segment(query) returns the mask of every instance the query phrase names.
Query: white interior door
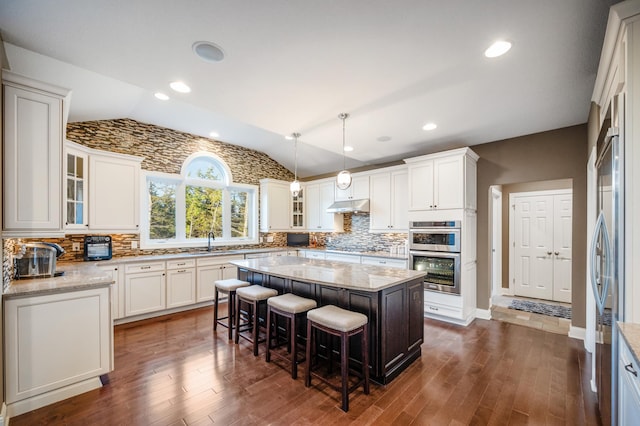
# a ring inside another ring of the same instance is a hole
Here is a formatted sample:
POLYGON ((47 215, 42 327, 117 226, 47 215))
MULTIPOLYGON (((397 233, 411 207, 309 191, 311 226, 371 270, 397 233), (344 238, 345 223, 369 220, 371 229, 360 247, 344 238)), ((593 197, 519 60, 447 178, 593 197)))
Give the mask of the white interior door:
POLYGON ((571 294, 572 288, 571 284, 572 254, 572 194, 554 195, 553 247, 554 249, 553 270, 553 300, 562 302, 571 303, 571 294))
POLYGON ((515 220, 514 260, 515 295, 543 299, 552 299, 553 295, 553 219, 554 213, 552 196, 543 195, 537 196, 517 197, 514 206, 515 220))

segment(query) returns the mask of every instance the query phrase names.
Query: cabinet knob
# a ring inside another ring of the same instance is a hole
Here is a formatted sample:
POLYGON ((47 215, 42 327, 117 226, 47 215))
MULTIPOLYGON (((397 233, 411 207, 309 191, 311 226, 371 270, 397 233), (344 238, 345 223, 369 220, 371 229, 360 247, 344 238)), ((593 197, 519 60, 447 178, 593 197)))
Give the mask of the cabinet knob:
POLYGON ((553 253, 557 256, 559 255, 559 252, 557 251, 553 253))
POLYGON ((548 256, 552 255, 552 252, 550 251, 545 252, 548 254, 546 255, 550 255, 548 256))

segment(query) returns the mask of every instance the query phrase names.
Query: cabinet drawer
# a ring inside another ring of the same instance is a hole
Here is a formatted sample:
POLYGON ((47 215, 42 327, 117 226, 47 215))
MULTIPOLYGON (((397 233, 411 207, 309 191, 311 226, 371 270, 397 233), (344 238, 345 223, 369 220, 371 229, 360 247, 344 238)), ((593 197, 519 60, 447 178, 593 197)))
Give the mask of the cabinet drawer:
POLYGON ((228 255, 226 256, 215 256, 199 258, 197 260, 197 266, 219 265, 224 264, 232 260, 244 260, 244 255, 228 255))
POLYGON ((407 263, 405 260, 395 259, 390 259, 371 257, 367 257, 363 256, 361 263, 367 265, 372 265, 388 267, 402 269, 407 269, 407 263))
POLYGON ((430 314, 435 315, 439 315, 453 318, 458 319, 463 319, 462 309, 444 305, 434 304, 436 303, 425 302, 424 305, 425 316, 430 314))
POLYGON ((632 370, 640 374, 640 366, 635 357, 634 357, 622 336, 619 337, 620 363, 621 363, 619 372, 620 376, 625 375, 632 385, 636 395, 640 395, 640 378, 633 374, 632 370))
POLYGON ((175 260, 167 261, 167 269, 171 270, 176 269, 181 269, 195 267, 196 263, 196 259, 177 259, 175 260))
POLYGON ((155 263, 150 263, 130 264, 125 266, 125 272, 126 274, 146 272, 160 271, 165 269, 165 262, 153 262, 155 263))
POLYGON ((305 256, 306 258, 321 259, 325 259, 325 254, 324 252, 316 251, 307 251, 305 252, 305 256))
POLYGON ((325 258, 327 260, 331 261, 335 261, 349 263, 360 263, 360 256, 358 255, 339 254, 333 253, 326 253, 325 258))

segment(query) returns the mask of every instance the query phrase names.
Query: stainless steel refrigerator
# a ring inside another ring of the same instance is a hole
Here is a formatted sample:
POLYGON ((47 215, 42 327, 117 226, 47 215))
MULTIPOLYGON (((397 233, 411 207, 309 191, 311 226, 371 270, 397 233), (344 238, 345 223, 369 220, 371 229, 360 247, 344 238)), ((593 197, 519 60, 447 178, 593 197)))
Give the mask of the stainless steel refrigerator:
POLYGON ((596 383, 600 413, 603 425, 617 425, 617 336, 616 321, 623 320, 624 280, 624 229, 623 154, 623 148, 615 128, 610 128, 600 148, 597 163, 597 222, 593 234, 590 253, 591 257, 591 282, 596 302, 596 383))

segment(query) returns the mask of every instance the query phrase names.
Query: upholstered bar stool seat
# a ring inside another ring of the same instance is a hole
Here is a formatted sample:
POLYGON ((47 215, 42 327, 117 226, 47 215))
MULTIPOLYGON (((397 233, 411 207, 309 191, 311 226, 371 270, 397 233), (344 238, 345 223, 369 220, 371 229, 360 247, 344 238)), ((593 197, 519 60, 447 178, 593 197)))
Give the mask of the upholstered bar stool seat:
POLYGON ((277 296, 277 290, 268 288, 258 285, 252 285, 248 287, 238 288, 236 292, 236 326, 235 343, 239 343, 239 336, 253 343, 253 348, 254 356, 258 356, 258 345, 261 340, 259 340, 259 307, 265 304, 270 297, 277 296), (248 319, 244 329, 241 328, 240 317, 240 311, 241 303, 245 303, 249 306, 248 313, 248 319), (241 333, 251 329, 251 338, 241 333))
POLYGON ((271 352, 273 339, 278 340, 277 325, 277 321, 274 322, 278 315, 286 318, 287 342, 290 353, 290 358, 277 352, 272 352, 275 357, 291 362, 291 375, 293 379, 297 379, 297 366, 299 362, 297 354, 297 330, 300 317, 308 311, 317 307, 317 301, 305 298, 289 293, 278 296, 272 297, 267 300, 267 338, 266 361, 270 362, 272 354, 271 352))
POLYGON ((228 328, 228 340, 232 339, 232 333, 235 322, 235 301, 236 291, 238 288, 250 286, 249 282, 236 279, 226 279, 222 280, 216 280, 214 283, 215 287, 214 306, 214 316, 213 327, 216 331, 218 324, 228 328), (228 313, 226 317, 218 317, 219 293, 223 293, 228 295, 228 313), (228 319, 227 324, 226 324, 221 320, 228 319))
POLYGON ((354 390, 362 384, 364 389, 364 394, 369 394, 368 332, 368 320, 367 316, 331 305, 327 305, 307 312, 307 332, 306 355, 305 386, 309 387, 311 383, 311 376, 315 377, 335 388, 341 390, 342 396, 342 411, 348 412, 348 397, 349 393, 354 390), (312 371, 312 354, 315 354, 316 336, 317 329, 329 334, 340 337, 340 343, 341 385, 337 385, 324 376, 312 371), (362 369, 361 373, 352 372, 360 377, 359 381, 350 387, 348 379, 349 373, 349 337, 361 334, 362 362, 362 369))

